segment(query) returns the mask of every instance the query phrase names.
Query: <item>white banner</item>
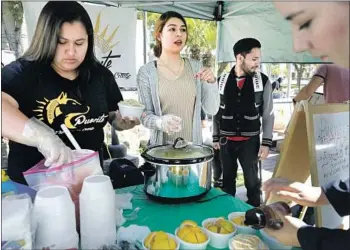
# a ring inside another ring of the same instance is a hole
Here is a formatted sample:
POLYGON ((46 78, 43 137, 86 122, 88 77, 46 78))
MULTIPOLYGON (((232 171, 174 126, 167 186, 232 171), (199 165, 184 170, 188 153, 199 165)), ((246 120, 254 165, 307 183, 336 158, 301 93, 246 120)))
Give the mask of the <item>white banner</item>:
MULTIPOLYGON (((109 68, 114 75, 119 87, 136 87, 136 62, 135 55, 136 31, 137 13, 135 9, 127 8, 108 7, 88 4, 82 4, 89 14, 93 24, 95 41, 95 52, 98 59, 105 67, 109 68)), ((31 40, 34 32, 39 15, 46 2, 29 2, 23 1, 25 18, 27 29, 28 39, 31 40)))

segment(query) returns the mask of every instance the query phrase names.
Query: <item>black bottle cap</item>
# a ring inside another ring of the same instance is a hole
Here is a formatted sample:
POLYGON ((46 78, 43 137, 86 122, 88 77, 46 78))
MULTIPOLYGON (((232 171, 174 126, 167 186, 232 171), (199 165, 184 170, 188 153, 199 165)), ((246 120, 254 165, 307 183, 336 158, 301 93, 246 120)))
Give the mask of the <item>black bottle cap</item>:
POLYGON ((250 226, 255 229, 261 229, 265 227, 266 225, 266 219, 264 213, 260 209, 254 208, 252 209, 247 211, 245 215, 245 219, 244 224, 248 226, 250 226))

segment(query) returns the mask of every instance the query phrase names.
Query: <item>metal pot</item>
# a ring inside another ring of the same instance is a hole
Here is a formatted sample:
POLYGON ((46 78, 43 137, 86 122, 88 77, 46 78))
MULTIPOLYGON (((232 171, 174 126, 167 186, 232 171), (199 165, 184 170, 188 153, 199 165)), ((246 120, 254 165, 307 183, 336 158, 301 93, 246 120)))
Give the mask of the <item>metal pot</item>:
POLYGON ((212 163, 214 152, 212 148, 204 145, 190 145, 181 138, 177 138, 173 145, 164 145, 151 147, 144 151, 141 155, 145 160, 145 164, 139 168, 144 172, 145 180, 144 191, 150 198, 158 201, 171 203, 186 202, 192 201, 198 199, 207 193, 211 189, 212 163))

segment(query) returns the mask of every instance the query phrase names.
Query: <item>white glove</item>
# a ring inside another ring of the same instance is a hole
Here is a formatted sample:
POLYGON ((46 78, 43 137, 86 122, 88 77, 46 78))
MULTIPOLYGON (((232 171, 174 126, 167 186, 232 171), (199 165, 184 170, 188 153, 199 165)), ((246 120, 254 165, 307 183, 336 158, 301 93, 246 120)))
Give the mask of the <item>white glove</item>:
POLYGON ((22 135, 24 138, 24 144, 35 147, 37 147, 38 151, 43 154, 46 160, 44 165, 48 167, 53 165, 56 166, 71 162, 72 160, 72 150, 63 143, 62 141, 49 126, 37 119, 33 117, 27 121, 23 130, 22 135))
POLYGON ((214 142, 213 144, 213 148, 217 150, 221 149, 220 148, 220 143, 218 142, 214 142))
POLYGON ((181 131, 182 127, 181 125, 182 119, 179 117, 178 117, 174 115, 168 114, 159 118, 156 122, 157 127, 158 129, 163 131, 166 133, 170 134, 181 131))

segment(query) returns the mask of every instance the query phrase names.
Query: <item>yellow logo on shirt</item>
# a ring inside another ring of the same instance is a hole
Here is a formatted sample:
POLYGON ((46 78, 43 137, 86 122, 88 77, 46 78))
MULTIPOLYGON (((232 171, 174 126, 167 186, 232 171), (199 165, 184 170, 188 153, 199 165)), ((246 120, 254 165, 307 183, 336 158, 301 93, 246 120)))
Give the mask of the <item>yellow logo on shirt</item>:
POLYGON ((90 107, 88 106, 82 106, 82 104, 72 98, 68 98, 66 93, 62 92, 57 98, 50 100, 44 97, 44 101, 37 101, 38 104, 37 109, 33 110, 33 111, 38 113, 37 116, 42 122, 46 118, 49 124, 53 124, 54 121, 59 117, 64 116, 64 124, 70 129, 76 129, 75 125, 73 125, 72 120, 76 117, 85 114, 89 113, 90 107), (81 109, 86 109, 84 111, 81 109))

